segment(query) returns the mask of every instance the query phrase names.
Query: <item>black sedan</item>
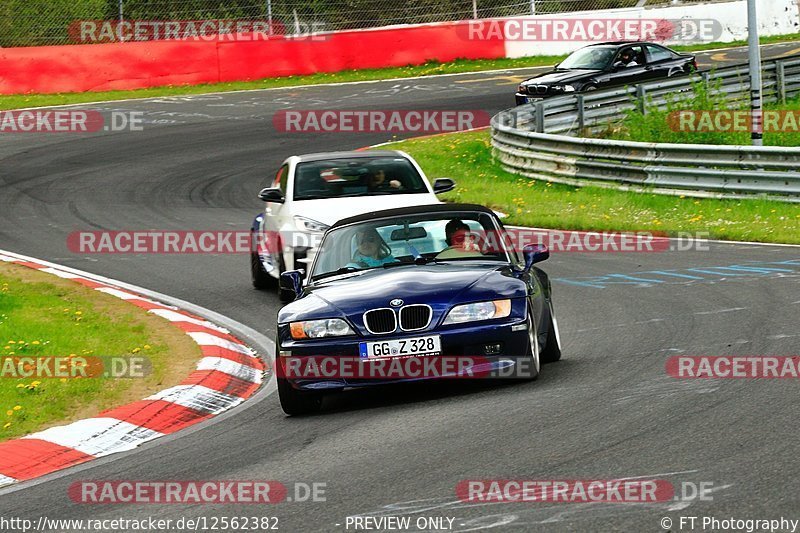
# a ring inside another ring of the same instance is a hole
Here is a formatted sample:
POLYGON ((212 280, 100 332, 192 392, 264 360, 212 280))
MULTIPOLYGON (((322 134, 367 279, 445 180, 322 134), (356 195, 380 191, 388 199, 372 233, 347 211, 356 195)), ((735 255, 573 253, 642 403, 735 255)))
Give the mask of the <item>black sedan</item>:
POLYGON ((585 92, 613 86, 621 86, 690 74, 698 69, 695 55, 680 54, 661 45, 648 42, 617 42, 594 44, 575 51, 551 71, 529 79, 520 84, 516 97, 517 106, 546 98, 578 92, 585 92))

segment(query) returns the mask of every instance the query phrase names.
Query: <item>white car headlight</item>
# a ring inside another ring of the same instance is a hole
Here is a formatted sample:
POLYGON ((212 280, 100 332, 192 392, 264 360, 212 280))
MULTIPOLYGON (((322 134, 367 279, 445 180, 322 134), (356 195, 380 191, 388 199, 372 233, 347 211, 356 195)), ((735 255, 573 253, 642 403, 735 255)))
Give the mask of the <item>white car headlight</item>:
POLYGON ((509 316, 511 311, 511 299, 499 300, 459 305, 451 309, 446 318, 443 324, 452 324, 501 318, 509 316))
POLYGON ((553 89, 558 90, 569 93, 570 92, 575 92, 575 87, 571 85, 558 85, 553 87, 553 89))
POLYGON ((323 223, 305 217, 299 216, 295 216, 294 219, 296 226, 300 231, 313 232, 317 232, 321 233, 326 231, 329 227, 329 226, 323 223))
POLYGON ((345 320, 335 318, 336 319, 326 319, 296 322, 290 323, 290 333, 293 339, 309 339, 350 335, 355 334, 345 320))

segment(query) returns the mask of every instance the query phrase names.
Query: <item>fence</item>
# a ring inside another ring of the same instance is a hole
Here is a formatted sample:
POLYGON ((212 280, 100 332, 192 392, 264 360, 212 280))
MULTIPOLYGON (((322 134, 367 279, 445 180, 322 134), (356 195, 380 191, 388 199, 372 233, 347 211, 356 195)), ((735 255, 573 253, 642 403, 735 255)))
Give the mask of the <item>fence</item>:
MULTIPOLYGON (((643 84, 633 87, 553 98, 500 113, 492 119, 492 143, 495 156, 506 170, 528 177, 579 186, 587 185, 670 194, 732 198, 750 197, 753 193, 785 201, 800 202, 800 148, 700 145, 632 142, 578 137, 611 127, 634 108, 646 113, 647 106, 665 106, 671 96, 692 92, 697 76, 643 84)), ((763 66, 764 102, 782 102, 800 94, 800 56, 767 62, 763 66)), ((725 94, 733 106, 749 99, 748 67, 744 64, 701 75, 712 94, 725 94)))
POLYGON ((708 0, 585 0, 312 0, 305 1, 289 0, 131 0, 2 0, 0 7, 0 47, 72 44, 69 29, 71 23, 80 20, 146 20, 150 21, 251 20, 275 20, 289 28, 313 23, 327 31, 370 28, 401 24, 413 24, 471 19, 557 13, 626 7, 656 7, 665 5, 702 3, 708 0))

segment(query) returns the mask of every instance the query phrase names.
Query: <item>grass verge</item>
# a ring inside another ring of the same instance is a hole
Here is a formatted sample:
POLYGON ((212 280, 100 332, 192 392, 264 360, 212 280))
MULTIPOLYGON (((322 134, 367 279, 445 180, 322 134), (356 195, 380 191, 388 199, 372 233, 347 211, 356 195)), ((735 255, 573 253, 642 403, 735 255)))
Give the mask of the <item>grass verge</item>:
MULTIPOLYGON (((695 131, 682 131, 676 114, 681 111, 739 111, 748 112, 750 103, 736 103, 729 100, 718 82, 709 87, 703 81, 695 81, 691 97, 673 97, 661 108, 646 101, 647 114, 643 114, 636 110, 629 110, 622 121, 595 135, 596 137, 644 142, 690 144, 735 145, 751 145, 749 125, 733 128, 729 131, 713 131, 713 124, 699 122, 697 114, 690 123, 700 127, 695 131)), ((800 147, 800 127, 798 127, 797 113, 800 109, 800 96, 782 104, 772 103, 764 106, 765 111, 793 111, 777 121, 779 131, 765 131, 763 141, 765 146, 800 147)))
POLYGON ((478 203, 509 214, 506 224, 547 228, 606 231, 658 231, 673 234, 680 232, 709 232, 712 239, 800 244, 800 205, 761 200, 730 200, 700 199, 608 190, 594 187, 578 188, 528 179, 504 171, 492 161, 489 130, 483 130, 401 141, 381 148, 404 150, 416 158, 430 179, 449 176, 457 181, 457 189, 441 196, 448 201, 478 203))
MULTIPOLYGON (((346 82, 382 80, 388 79, 431 76, 435 75, 542 66, 550 66, 563 60, 565 55, 559 56, 542 56, 477 60, 460 59, 445 63, 433 61, 421 65, 391 68, 356 70, 352 70, 333 73, 320 73, 304 76, 294 76, 238 82, 177 86, 166 86, 135 90, 77 93, 6 95, 0 95, 0 110, 75 104, 99 101, 202 94, 213 92, 224 92, 346 82)), ((732 43, 713 42, 708 44, 675 46, 674 50, 686 52, 735 47, 745 45, 746 41, 736 41, 732 43)), ((800 40, 800 33, 761 38, 761 44, 769 44, 800 40)))
POLYGON ((21 436, 52 426, 93 416, 108 408, 138 400, 181 381, 193 370, 200 355, 199 349, 190 338, 164 320, 116 298, 59 278, 17 265, 0 262, 0 360, 4 362, 0 376, 0 441, 21 436), (26 357, 92 357, 108 356, 145 357, 152 369, 145 378, 74 378, 40 377, 16 378, 17 373, 6 366, 12 358, 26 357))

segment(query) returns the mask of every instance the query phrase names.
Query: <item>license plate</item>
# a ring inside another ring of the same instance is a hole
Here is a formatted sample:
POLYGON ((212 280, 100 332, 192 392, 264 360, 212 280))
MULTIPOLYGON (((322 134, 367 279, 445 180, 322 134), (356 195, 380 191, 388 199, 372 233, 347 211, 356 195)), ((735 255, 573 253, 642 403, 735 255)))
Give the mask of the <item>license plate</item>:
POLYGON ((373 342, 361 342, 359 346, 360 348, 360 357, 363 359, 371 359, 391 357, 435 355, 441 352, 440 336, 432 336, 403 339, 396 339, 373 342))

